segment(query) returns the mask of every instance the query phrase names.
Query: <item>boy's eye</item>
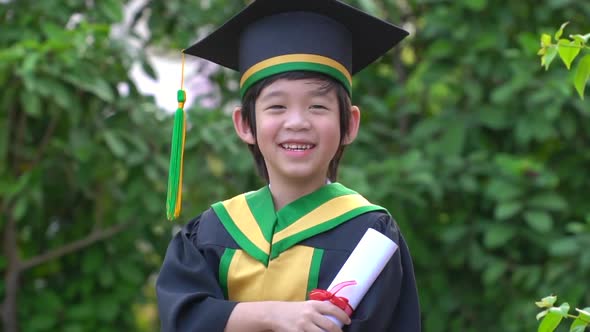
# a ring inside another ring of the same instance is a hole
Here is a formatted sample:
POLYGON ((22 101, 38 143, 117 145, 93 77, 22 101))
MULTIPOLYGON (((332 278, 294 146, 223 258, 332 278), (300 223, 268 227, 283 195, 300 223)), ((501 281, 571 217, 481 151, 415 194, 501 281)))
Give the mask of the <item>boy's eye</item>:
POLYGON ((310 106, 311 109, 323 109, 327 110, 328 109, 327 107, 322 105, 317 104, 315 105, 310 106))
POLYGON ((280 109, 284 109, 285 107, 285 106, 278 104, 274 104, 276 105, 272 105, 266 108, 270 110, 273 109, 277 110, 280 109))

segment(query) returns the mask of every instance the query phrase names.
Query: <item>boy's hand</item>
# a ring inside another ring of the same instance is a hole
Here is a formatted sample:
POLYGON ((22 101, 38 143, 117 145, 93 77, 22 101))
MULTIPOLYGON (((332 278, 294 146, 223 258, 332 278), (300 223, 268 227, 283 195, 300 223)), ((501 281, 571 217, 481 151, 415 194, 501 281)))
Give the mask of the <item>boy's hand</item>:
POLYGON ((316 301, 305 301, 303 302, 272 302, 269 308, 268 317, 271 321, 271 326, 273 331, 299 332, 303 331, 308 332, 319 332, 323 331, 330 332, 342 332, 340 328, 324 315, 332 316, 344 324, 349 325, 351 321, 347 314, 342 310, 336 306, 328 302, 316 301))

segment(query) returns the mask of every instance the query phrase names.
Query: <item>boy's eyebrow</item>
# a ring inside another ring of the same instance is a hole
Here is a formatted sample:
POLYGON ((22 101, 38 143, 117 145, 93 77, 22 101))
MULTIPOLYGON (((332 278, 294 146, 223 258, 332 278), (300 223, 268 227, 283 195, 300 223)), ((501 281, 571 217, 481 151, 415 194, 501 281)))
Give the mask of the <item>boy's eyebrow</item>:
POLYGON ((261 101, 272 98, 273 97, 279 97, 285 95, 285 92, 281 90, 275 90, 266 94, 263 94, 260 98, 261 101))
MULTIPOLYGON (((333 89, 320 88, 318 89, 312 89, 307 92, 308 95, 312 97, 325 97, 329 95, 332 90, 333 89)), ((263 94, 259 97, 260 101, 264 101, 268 99, 270 99, 274 97, 281 97, 287 94, 287 92, 283 90, 276 90, 263 94)))
POLYGON ((310 95, 316 97, 314 96, 319 96, 319 97, 328 95, 332 90, 333 89, 325 88, 321 88, 317 89, 314 89, 309 92, 310 95))

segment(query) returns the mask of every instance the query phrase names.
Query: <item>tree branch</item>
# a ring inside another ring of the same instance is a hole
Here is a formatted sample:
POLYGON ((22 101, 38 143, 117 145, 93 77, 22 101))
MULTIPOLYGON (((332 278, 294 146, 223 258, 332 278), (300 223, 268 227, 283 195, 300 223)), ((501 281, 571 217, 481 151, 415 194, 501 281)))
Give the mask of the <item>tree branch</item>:
MULTIPOLYGON (((13 165, 14 170, 16 166, 15 160, 17 159, 14 153, 16 149, 12 146, 13 136, 15 140, 17 135, 16 132, 17 112, 15 108, 11 107, 8 113, 8 121, 9 125, 7 126, 8 131, 7 135, 9 143, 8 144, 8 148, 6 152, 6 164, 9 168, 9 165, 13 165)), ((10 205, 9 199, 5 197, 0 197, 0 214, 6 213, 4 212, 8 210, 9 203, 10 205)))
POLYGON ((95 201, 94 218, 94 222, 93 231, 97 230, 102 229, 103 225, 104 200, 103 195, 103 189, 102 185, 99 184, 95 191, 94 199, 95 201))
POLYGON ((45 253, 29 259, 20 264, 21 272, 25 270, 76 251, 91 245, 99 241, 112 237, 125 229, 131 225, 131 222, 110 227, 110 228, 93 231, 90 235, 86 237, 45 253))
POLYGON ((2 306, 1 314, 3 323, 3 330, 7 332, 18 332, 17 305, 21 263, 18 256, 16 221, 13 219, 11 211, 7 211, 6 215, 7 219, 3 236, 3 251, 8 262, 4 278, 5 294, 2 306))
POLYGON ((21 111, 19 115, 20 115, 19 119, 15 121, 17 121, 17 128, 15 134, 14 145, 9 147, 12 149, 13 161, 12 159, 13 165, 12 164, 15 174, 19 175, 23 172, 20 171, 20 167, 19 163, 23 156, 19 154, 19 148, 22 148, 24 146, 25 134, 27 123, 27 117, 25 113, 21 111))
MULTIPOLYGON (((19 331, 17 310, 21 262, 18 253, 17 233, 18 234, 16 221, 13 216, 13 212, 9 206, 8 199, 3 199, 1 209, 0 218, 6 218, 2 236, 3 244, 2 249, 4 254, 7 259, 7 264, 4 279, 4 284, 5 292, 0 315, 2 319, 2 326, 4 331, 9 332, 15 332, 19 331)), ((12 106, 9 115, 9 139, 7 161, 7 165, 12 165, 12 174, 19 174, 19 156, 17 153, 19 147, 23 145, 23 140, 26 124, 26 117, 23 111, 20 115, 20 118, 17 110, 12 106)))

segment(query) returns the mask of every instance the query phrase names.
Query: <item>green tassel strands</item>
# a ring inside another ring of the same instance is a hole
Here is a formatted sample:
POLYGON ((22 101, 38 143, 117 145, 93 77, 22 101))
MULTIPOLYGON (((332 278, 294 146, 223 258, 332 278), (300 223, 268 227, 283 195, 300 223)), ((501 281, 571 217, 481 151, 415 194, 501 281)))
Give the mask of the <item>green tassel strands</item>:
POLYGON ((184 106, 186 99, 186 95, 184 89, 184 67, 185 61, 183 49, 181 53, 182 57, 181 81, 180 88, 177 93, 178 107, 174 116, 174 125, 172 134, 171 151, 168 184, 166 207, 167 220, 173 220, 179 217, 181 210, 182 196, 183 162, 184 148, 186 132, 186 122, 184 110, 184 106))
POLYGON ((186 129, 186 121, 183 108, 186 97, 185 91, 181 89, 177 91, 178 106, 174 118, 174 124, 172 136, 171 151, 166 208, 168 220, 175 220, 180 214, 181 209, 182 193, 183 161, 184 148, 186 129))

